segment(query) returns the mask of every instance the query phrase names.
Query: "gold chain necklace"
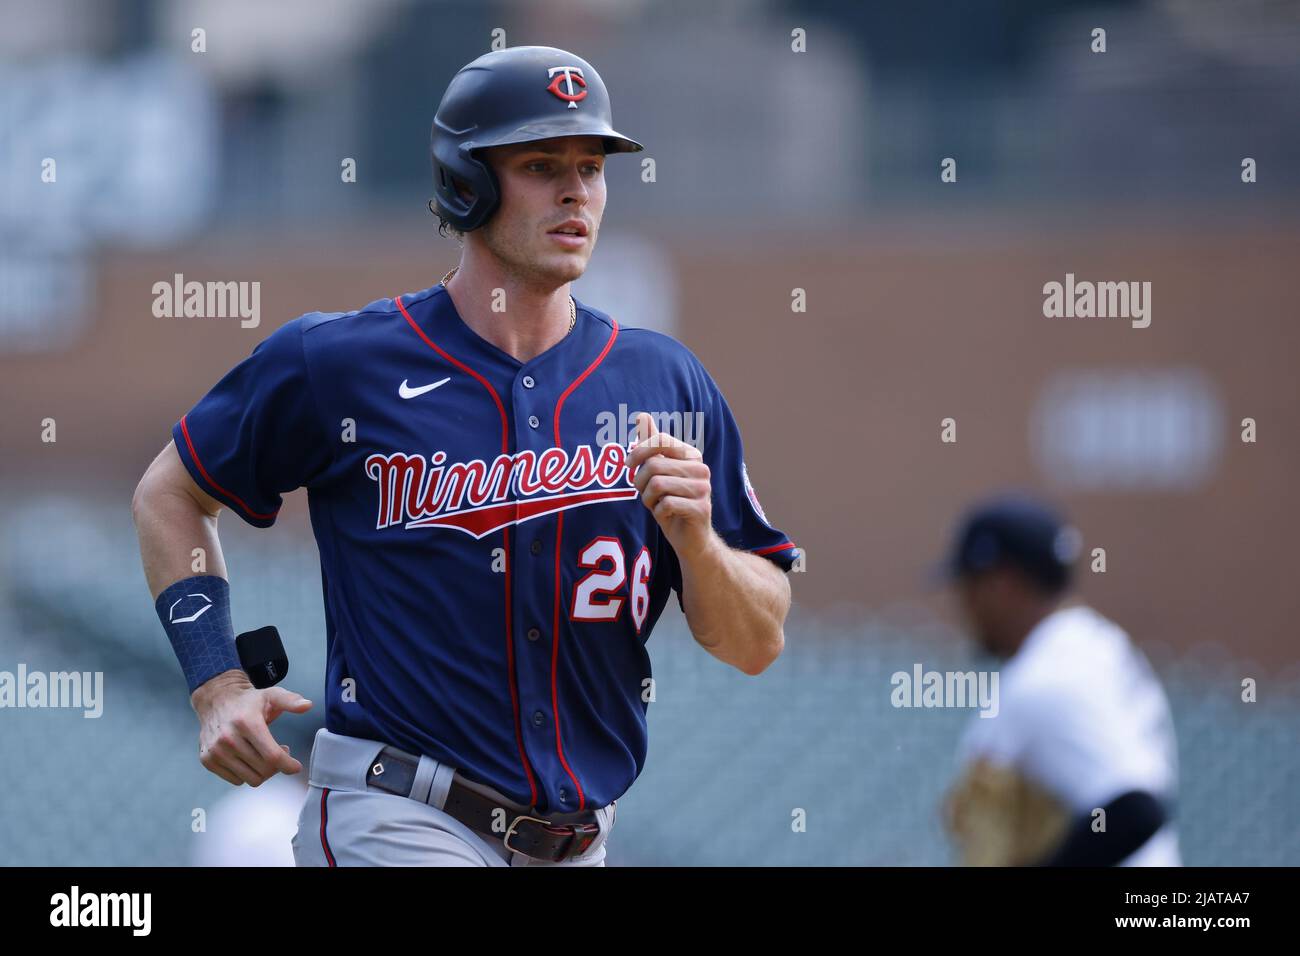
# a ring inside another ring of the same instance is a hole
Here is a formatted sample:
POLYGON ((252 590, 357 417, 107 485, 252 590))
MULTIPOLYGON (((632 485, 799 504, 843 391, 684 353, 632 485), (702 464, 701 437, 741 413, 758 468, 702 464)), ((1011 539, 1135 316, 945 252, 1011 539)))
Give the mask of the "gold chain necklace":
MULTIPOLYGON (((570 295, 569 302, 571 316, 570 323, 565 335, 572 332, 576 323, 576 307, 574 299, 570 295)), ((445 287, 450 278, 458 271, 458 267, 455 267, 443 277, 440 283, 445 287)))

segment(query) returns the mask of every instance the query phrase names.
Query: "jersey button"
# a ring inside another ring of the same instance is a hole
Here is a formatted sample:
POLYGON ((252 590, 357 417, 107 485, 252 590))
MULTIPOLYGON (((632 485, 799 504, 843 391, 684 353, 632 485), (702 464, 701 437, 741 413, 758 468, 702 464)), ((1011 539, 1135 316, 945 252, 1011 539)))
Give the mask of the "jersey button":
POLYGON ((542 543, 538 538, 532 541, 530 548, 531 555, 537 555, 541 553, 542 547, 542 543))
POLYGON ((535 726, 539 727, 543 725, 545 721, 545 715, 539 710, 532 715, 532 721, 535 726))
POLYGON ((529 389, 533 388, 535 384, 535 380, 529 375, 525 375, 522 379, 522 383, 524 387, 529 389))
POLYGON ((535 429, 539 427, 540 423, 540 419, 535 415, 530 415, 528 419, 528 423, 531 427, 535 429))
POLYGON ((534 627, 529 629, 527 632, 527 639, 536 642, 540 636, 540 632, 538 628, 534 627))

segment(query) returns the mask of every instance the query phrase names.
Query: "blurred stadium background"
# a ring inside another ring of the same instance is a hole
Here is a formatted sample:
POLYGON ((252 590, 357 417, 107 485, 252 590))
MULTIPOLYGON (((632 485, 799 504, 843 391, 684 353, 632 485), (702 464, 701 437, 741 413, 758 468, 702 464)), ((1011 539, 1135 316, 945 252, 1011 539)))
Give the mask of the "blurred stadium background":
MULTIPOLYGON (((974 666, 946 605, 921 582, 964 503, 996 487, 1030 487, 1066 504, 1108 571, 1084 576, 1083 597, 1126 627, 1151 656, 1172 699, 1180 744, 1182 853, 1189 864, 1294 864, 1300 860, 1300 672, 1296 663, 1297 422, 1295 265, 1300 259, 1300 5, 1278 1, 900 3, 752 0, 700 4, 597 0, 508 3, 323 0, 0 0, 0 488, 0 669, 103 671, 105 712, 0 709, 0 864, 124 865, 211 862, 237 841, 215 810, 233 791, 200 768, 185 687, 147 596, 130 518, 130 492, 181 413, 276 326, 305 310, 341 310, 433 284, 458 258, 429 215, 428 124, 447 80, 494 39, 569 47, 598 67, 613 96, 616 127, 647 144, 657 181, 644 183, 634 162, 609 164, 609 207, 591 270, 574 292, 627 324, 663 328, 692 347, 718 379, 744 430, 749 468, 768 514, 806 550, 783 657, 759 679, 743 678, 694 648, 673 601, 651 644, 657 682, 647 769, 619 806, 611 864, 943 864, 952 861, 937 815, 966 711, 892 709, 889 674, 917 663, 938 671, 974 666), (1065 277, 1152 282, 1152 324, 1042 317, 1042 285, 1065 277), (186 279, 260 282, 262 320, 154 318, 152 285, 186 279), (958 442, 939 442, 942 418, 957 419, 958 442), (942 158, 957 159, 958 182, 940 183, 942 158), (790 312, 794 287, 807 289, 808 312, 790 312), (193 809, 209 811, 208 833, 191 832, 193 809), (793 809, 808 810, 807 833, 790 832, 793 809), (1258 703, 1240 701, 1246 677, 1259 681, 1258 703), (1239 441, 1245 417, 1257 420, 1258 442, 1239 441), (1258 163, 1258 182, 1241 182, 1244 158, 1258 163), (807 53, 790 52, 794 29, 806 30, 807 53), (1096 27, 1107 30, 1107 52, 1090 52, 1096 27), (44 159, 57 160, 57 182, 41 182, 44 159), (40 439, 45 418, 57 422, 57 442, 40 439)), ((300 491, 269 533, 221 520, 239 629, 275 622, 291 648, 290 686, 319 701, 324 651, 319 569, 300 491)), ((321 710, 280 720, 275 731, 304 759, 321 710)))

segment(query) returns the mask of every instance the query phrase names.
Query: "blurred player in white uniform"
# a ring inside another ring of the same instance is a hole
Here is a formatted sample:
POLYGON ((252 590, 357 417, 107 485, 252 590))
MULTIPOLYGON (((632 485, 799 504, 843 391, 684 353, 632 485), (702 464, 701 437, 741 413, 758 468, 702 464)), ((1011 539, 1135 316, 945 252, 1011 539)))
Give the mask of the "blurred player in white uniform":
POLYGON ((1081 547, 1081 536, 1046 505, 1025 497, 1002 497, 973 508, 959 527, 944 573, 956 589, 964 615, 981 648, 1001 660, 996 717, 973 716, 959 749, 960 774, 945 803, 946 821, 964 865, 1127 866, 1181 866, 1173 814, 1177 787, 1176 741, 1167 699, 1147 660, 1120 626, 1069 598, 1072 567, 1081 547))

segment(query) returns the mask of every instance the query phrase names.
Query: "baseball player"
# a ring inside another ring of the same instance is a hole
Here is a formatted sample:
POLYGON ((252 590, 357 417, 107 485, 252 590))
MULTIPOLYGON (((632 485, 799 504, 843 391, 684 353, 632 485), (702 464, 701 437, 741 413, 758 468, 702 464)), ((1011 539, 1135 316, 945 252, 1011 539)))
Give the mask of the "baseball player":
POLYGON ((795 545, 768 522, 749 481, 738 425, 716 384, 692 352, 665 335, 620 325, 615 317, 570 297, 569 284, 585 272, 604 215, 606 155, 644 148, 613 129, 607 89, 589 62, 563 50, 532 45, 485 54, 458 71, 446 91, 433 124, 434 212, 462 243, 460 264, 439 283, 343 313, 307 313, 274 331, 173 426, 171 442, 141 479, 134 505, 148 583, 187 680, 199 721, 201 764, 235 786, 302 769, 268 730, 272 720, 313 706, 288 688, 252 688, 232 648, 228 579, 215 529, 223 507, 258 528, 274 524, 283 493, 305 486, 320 557, 327 632, 325 723, 312 748, 308 792, 293 845, 298 865, 602 865, 617 800, 637 778, 646 757, 651 670, 646 643, 673 590, 696 640, 719 660, 755 676, 782 650, 795 545), (704 428, 690 443, 670 427, 691 414, 704 428), (642 411, 608 434, 609 413, 622 407, 642 411), (205 575, 190 570, 194 547, 205 548, 211 567, 205 575))
POLYGON ((961 776, 946 799, 947 822, 966 865, 1133 866, 1175 866, 1180 864, 1173 808, 1177 782, 1176 742, 1168 702, 1146 658, 1118 625, 1069 597, 1072 564, 1080 548, 1080 535, 1047 505, 1025 496, 1004 496, 976 506, 963 520, 945 567, 973 633, 982 649, 1001 661, 997 716, 973 716, 960 746, 961 776))

